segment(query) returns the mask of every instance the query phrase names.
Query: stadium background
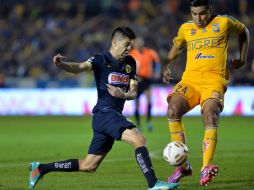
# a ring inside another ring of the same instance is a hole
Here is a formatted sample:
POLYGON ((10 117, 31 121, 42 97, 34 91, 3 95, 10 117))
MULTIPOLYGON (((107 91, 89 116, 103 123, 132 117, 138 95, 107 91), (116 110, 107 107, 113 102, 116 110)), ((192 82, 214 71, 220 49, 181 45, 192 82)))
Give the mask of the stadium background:
MULTIPOLYGON (((127 25, 133 28, 138 36, 144 37, 146 45, 157 50, 163 61, 172 43, 172 39, 176 34, 181 23, 190 19, 188 4, 186 0, 125 0, 121 1, 107 0, 76 0, 72 1, 26 0, 13 0, 9 1, 1 1, 0 12, 1 16, 0 23, 0 86, 6 89, 0 91, 0 115, 58 114, 76 115, 89 114, 97 99, 85 101, 83 94, 72 92, 73 88, 81 88, 92 97, 96 97, 96 93, 94 88, 93 73, 86 73, 78 75, 73 75, 56 68, 51 59, 55 54, 60 53, 66 56, 67 60, 83 61, 98 52, 105 51, 109 48, 111 31, 118 25, 127 25), (63 94, 61 88, 68 88, 68 92, 72 94, 77 101, 77 105, 83 105, 75 111, 66 104, 66 98, 58 94, 63 94), (29 102, 25 101, 27 96, 31 97, 29 102), (58 88, 59 92, 55 89, 53 93, 51 88, 58 88), (37 112, 39 106, 43 111, 37 112)), ((250 31, 251 39, 247 63, 240 71, 233 71, 230 82, 230 86, 239 86, 244 88, 229 89, 230 100, 234 100, 234 104, 226 115, 236 114, 241 115, 254 115, 254 106, 253 89, 249 88, 246 92, 244 86, 254 86, 254 48, 253 37, 254 23, 253 19, 254 13, 254 2, 250 0, 213 0, 215 12, 219 14, 230 14, 246 24, 250 31)), ((172 67, 173 79, 172 84, 179 81, 185 66, 185 52, 172 67)), ((152 111, 153 115, 163 115, 164 107, 160 107, 167 102, 158 102, 156 97, 161 97, 160 90, 155 89, 153 98, 154 106, 152 111)), ((229 47, 229 59, 237 55, 238 42, 237 38, 232 38, 229 47)), ((165 88, 161 81, 157 79, 154 86, 161 87, 164 96, 171 91, 170 87, 165 88)), ((133 113, 133 103, 128 103, 125 113, 129 115, 133 113)), ((145 112, 145 105, 141 107, 141 113, 145 112)), ((198 115, 198 107, 193 115, 198 115)), ((144 105, 146 100, 142 98, 142 105, 144 105)))

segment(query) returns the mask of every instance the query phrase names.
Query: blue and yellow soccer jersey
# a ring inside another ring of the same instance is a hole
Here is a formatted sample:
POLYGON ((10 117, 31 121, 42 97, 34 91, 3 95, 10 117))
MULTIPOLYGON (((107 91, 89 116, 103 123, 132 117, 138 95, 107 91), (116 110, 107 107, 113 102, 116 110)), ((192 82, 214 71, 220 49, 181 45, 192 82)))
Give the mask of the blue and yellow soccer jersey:
POLYGON ((231 32, 242 33, 245 29, 245 25, 233 18, 228 16, 218 16, 220 15, 214 17, 210 23, 204 28, 198 28, 192 21, 182 24, 178 32, 178 36, 174 38, 173 43, 180 48, 187 46, 187 62, 185 71, 182 78, 197 78, 207 76, 207 77, 211 76, 213 78, 217 76, 222 79, 223 83, 226 85, 228 82, 227 59, 227 52, 229 35, 231 32))

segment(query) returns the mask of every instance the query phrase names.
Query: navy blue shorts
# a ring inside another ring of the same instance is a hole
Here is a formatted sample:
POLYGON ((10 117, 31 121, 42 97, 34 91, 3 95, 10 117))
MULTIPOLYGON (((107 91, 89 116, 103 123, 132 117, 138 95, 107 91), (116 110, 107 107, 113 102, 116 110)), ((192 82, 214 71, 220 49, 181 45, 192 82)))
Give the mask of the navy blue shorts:
POLYGON ((105 109, 103 110, 99 110, 94 113, 92 122, 93 132, 93 138, 90 145, 88 152, 90 154, 99 154, 105 152, 109 152, 111 149, 113 145, 115 140, 121 140, 121 137, 124 130, 129 129, 135 128, 135 126, 132 122, 127 120, 122 114, 113 109, 105 109))

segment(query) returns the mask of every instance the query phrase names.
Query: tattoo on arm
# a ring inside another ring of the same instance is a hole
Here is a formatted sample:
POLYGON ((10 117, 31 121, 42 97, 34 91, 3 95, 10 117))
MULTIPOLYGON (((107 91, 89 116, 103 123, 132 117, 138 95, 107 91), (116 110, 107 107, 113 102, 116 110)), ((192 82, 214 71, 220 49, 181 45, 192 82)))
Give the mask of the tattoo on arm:
POLYGON ((72 73, 77 74, 84 71, 88 71, 91 70, 92 66, 90 62, 76 63, 78 62, 61 62, 61 65, 60 63, 59 67, 68 72, 72 73))
POLYGON ((136 80, 131 80, 130 85, 130 90, 127 92, 123 93, 123 99, 128 100, 133 100, 135 99, 137 95, 138 85, 136 80))

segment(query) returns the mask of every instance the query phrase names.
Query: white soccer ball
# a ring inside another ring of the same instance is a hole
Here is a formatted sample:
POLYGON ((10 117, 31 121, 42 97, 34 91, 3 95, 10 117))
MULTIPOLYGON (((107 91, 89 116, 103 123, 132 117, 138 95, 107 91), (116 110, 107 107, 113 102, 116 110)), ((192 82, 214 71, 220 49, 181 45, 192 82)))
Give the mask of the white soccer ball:
POLYGON ((182 142, 174 141, 175 142, 171 142, 164 148, 163 155, 164 159, 172 166, 178 166, 184 163, 188 158, 189 154, 187 146, 183 143, 182 142))

